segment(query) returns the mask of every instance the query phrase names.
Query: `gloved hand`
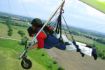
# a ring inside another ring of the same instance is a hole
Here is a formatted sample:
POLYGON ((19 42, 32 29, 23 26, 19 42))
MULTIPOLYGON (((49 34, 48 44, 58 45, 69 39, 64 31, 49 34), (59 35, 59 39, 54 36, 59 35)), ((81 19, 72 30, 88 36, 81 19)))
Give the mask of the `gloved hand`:
POLYGON ((37 43, 37 39, 35 39, 29 42, 27 47, 32 47, 37 43))

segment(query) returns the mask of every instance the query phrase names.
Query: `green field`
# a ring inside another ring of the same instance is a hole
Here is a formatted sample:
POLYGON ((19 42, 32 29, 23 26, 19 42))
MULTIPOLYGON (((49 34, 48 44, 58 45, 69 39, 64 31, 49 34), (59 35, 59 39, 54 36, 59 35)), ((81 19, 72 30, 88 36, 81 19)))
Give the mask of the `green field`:
MULTIPOLYGON (((22 69, 20 65, 20 60, 18 59, 19 55, 23 50, 23 46, 20 46, 17 41, 9 40, 0 39, 0 56, 1 54, 0 61, 1 64, 0 65, 0 70, 22 70, 22 69)), ((50 58, 46 52, 45 53, 43 49, 39 50, 41 49, 34 49, 30 51, 29 52, 28 56, 29 55, 28 59, 29 57, 32 61, 33 65, 32 70, 35 70, 33 69, 38 70, 49 70, 47 69, 57 70, 58 66, 57 64, 53 64, 53 61, 51 57, 50 58), (43 53, 45 56, 42 56, 43 53)))
POLYGON ((8 27, 4 24, 0 23, 0 37, 4 37, 17 39, 20 40, 21 38, 21 37, 18 33, 19 30, 25 31, 23 32, 28 36, 27 32, 27 28, 23 27, 16 26, 12 26, 13 31, 13 35, 11 36, 6 35, 8 34, 8 27))
MULTIPOLYGON (((7 39, 0 38, 0 56, 1 54, 0 59, 0 70, 23 70, 20 64, 21 62, 22 61, 18 59, 19 55, 20 55, 24 48, 23 48, 24 46, 19 45, 19 41, 18 41, 7 39)), ((30 70, 58 70, 59 67, 57 63, 55 63, 56 61, 51 58, 44 50, 45 49, 32 49, 34 50, 30 50, 28 54, 29 55, 28 58, 32 60, 33 66, 30 70)), ((22 38, 18 35, 17 31, 21 29, 25 31, 26 34, 26 28, 16 26, 12 26, 13 30, 13 36, 9 37, 8 35, 7 37, 7 33, 8 29, 5 24, 1 24, 0 22, 0 37, 13 38, 19 40, 22 38), (3 30, 4 29, 6 30, 3 30)))
MULTIPOLYGON (((21 37, 18 33, 19 30, 21 30, 25 32, 25 36, 28 36, 27 31, 26 32, 27 28, 26 27, 14 26, 12 24, 13 34, 12 36, 8 36, 8 27, 4 24, 0 23, 0 37, 4 37, 4 38, 0 38, 0 56, 1 54, 0 59, 0 70, 23 70, 20 64, 21 62, 18 58, 21 53, 23 50, 23 48, 24 46, 19 45, 19 41, 12 40, 8 39, 4 39, 6 38, 9 38, 19 40, 21 39, 21 37)), ((29 50, 28 56, 29 54, 28 58, 32 60, 33 66, 31 69, 32 70, 58 70, 59 66, 56 61, 47 54, 44 49, 34 49, 30 51, 29 50), (42 56, 43 55, 45 56, 42 56)), ((102 55, 103 54, 105 55, 105 45, 92 40, 93 39, 91 39, 81 36, 74 35, 74 38, 78 41, 88 44, 93 44, 94 42, 98 51, 98 54, 102 56, 104 58, 105 56, 102 55)), ((69 38, 71 37, 68 34, 69 38)))

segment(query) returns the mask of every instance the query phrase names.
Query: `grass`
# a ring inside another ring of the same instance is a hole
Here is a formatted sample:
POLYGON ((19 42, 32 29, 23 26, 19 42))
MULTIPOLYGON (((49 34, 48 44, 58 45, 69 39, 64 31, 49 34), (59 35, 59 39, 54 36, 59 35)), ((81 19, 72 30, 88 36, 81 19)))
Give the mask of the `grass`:
MULTIPOLYGON (((5 40, 0 39, 0 56, 1 54, 0 59, 0 70, 23 70, 21 66, 20 65, 20 60, 18 59, 19 55, 22 50, 21 48, 23 47, 17 44, 19 43, 15 42, 17 41, 5 40)), ((33 69, 40 70, 46 70, 46 68, 42 65, 35 61, 36 60, 31 59, 33 63, 33 66, 31 70, 35 70, 33 69)))
MULTIPOLYGON (((14 70, 22 70, 22 69, 19 64, 20 64, 20 61, 18 59, 19 55, 23 50, 23 46, 20 46, 17 41, 10 40, 0 39, 0 53, 1 57, 0 58, 0 62, 4 62, 0 64, 0 68, 2 68, 2 70, 6 70, 5 67, 3 68, 2 66, 5 66, 9 69, 8 70, 10 69, 11 70, 13 70, 10 68, 12 65, 13 69, 14 70), (7 65, 11 65, 10 66, 6 66, 7 65), (9 64, 10 63, 12 64, 9 64)), ((30 55, 27 57, 31 59, 33 63, 33 67, 32 70, 57 70, 58 68, 58 64, 53 64, 53 59, 49 56, 48 55, 43 49, 34 49, 30 51, 29 51, 28 55, 30 55), (44 56, 41 55, 44 54, 44 56)))
POLYGON ((5 24, 0 23, 0 36, 2 37, 6 37, 7 35, 8 28, 7 27, 5 24), (4 31, 4 29, 5 29, 5 30, 4 31))
POLYGON ((8 36, 8 29, 6 25, 2 23, 0 23, 0 37, 4 37, 17 39, 20 40, 21 38, 21 37, 18 33, 19 30, 21 30, 26 34, 24 35, 28 36, 27 32, 27 28, 25 27, 13 26, 12 27, 13 31, 13 35, 12 36, 8 36), (4 29, 5 29, 5 30, 4 31, 4 29))
MULTIPOLYGON (((16 70, 22 70, 21 65, 20 67, 20 62, 17 58, 19 57, 19 55, 23 50, 23 46, 20 46, 18 42, 17 41, 2 39, 0 39, 0 56, 1 54, 0 61, 0 70, 13 70, 11 69, 16 70)), ((30 51, 29 50, 28 56, 29 54, 28 58, 30 58, 32 60, 33 64, 33 68, 30 70, 58 70, 59 67, 58 64, 56 64, 54 60, 43 50, 45 49, 34 49, 30 51)), ((18 33, 17 34, 18 30, 23 30, 26 34, 27 35, 28 35, 26 30, 28 29, 24 27, 14 26, 12 26, 13 30, 13 36, 9 37, 11 38, 14 38, 20 40, 21 38, 21 37, 18 33)), ((7 34, 8 29, 7 28, 5 24, 0 23, 0 36, 3 37, 8 37, 7 34)), ((94 43, 93 42, 93 40, 80 36, 73 35, 75 36, 73 37, 78 41, 90 44, 94 43)), ((105 51, 105 49, 104 44, 103 44, 96 42, 95 41, 96 47, 97 47, 99 52, 103 51, 101 52, 105 51)))
MULTIPOLYGON (((87 38, 83 36, 81 36, 73 35, 74 39, 77 41, 88 44, 93 44, 95 42, 91 39, 87 38)), ((70 34, 67 34, 68 37, 71 41, 71 37, 70 34)))
MULTIPOLYGON (((25 47, 18 44, 20 43, 17 41, 6 39, 0 39, 0 56, 1 54, 0 59, 0 70, 23 70, 20 64, 20 60, 18 58, 21 53, 24 49, 23 47, 25 47)), ((29 54, 28 58, 30 58, 32 60, 33 66, 31 70, 58 70, 58 66, 59 68, 58 64, 54 64, 53 61, 54 61, 53 58, 50 57, 45 51, 46 50, 40 49, 34 49, 30 51, 29 50, 28 56, 29 54)), ((27 35, 28 35, 26 30, 28 29, 24 27, 14 26, 12 26, 13 30, 13 36, 9 37, 7 34, 8 29, 6 25, 1 23, 0 24, 0 36, 3 37, 11 38, 20 40, 21 38, 17 32, 19 31, 17 30, 23 30, 26 34, 27 35)))

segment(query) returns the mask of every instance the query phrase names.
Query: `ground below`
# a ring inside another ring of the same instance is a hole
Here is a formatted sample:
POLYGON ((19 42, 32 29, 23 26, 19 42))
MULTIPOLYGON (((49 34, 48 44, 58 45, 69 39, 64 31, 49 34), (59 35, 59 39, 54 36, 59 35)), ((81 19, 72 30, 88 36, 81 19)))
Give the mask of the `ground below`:
POLYGON ((52 49, 46 51, 49 53, 50 57, 51 56, 57 61, 59 65, 60 65, 66 70, 105 70, 105 61, 100 59, 99 58, 96 62, 92 57, 86 56, 83 58, 78 54, 80 53, 66 51, 62 51, 55 48, 52 49))

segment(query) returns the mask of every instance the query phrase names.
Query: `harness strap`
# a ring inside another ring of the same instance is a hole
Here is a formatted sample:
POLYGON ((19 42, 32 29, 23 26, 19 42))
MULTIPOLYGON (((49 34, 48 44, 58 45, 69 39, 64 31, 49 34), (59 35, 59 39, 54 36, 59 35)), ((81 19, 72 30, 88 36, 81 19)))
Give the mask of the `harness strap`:
POLYGON ((63 8, 64 4, 62 4, 60 11, 60 13, 57 19, 57 24, 55 32, 58 34, 60 34, 60 36, 59 40, 62 41, 62 15, 64 12, 63 8))

